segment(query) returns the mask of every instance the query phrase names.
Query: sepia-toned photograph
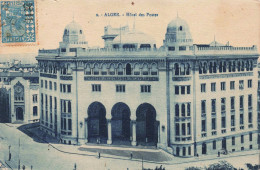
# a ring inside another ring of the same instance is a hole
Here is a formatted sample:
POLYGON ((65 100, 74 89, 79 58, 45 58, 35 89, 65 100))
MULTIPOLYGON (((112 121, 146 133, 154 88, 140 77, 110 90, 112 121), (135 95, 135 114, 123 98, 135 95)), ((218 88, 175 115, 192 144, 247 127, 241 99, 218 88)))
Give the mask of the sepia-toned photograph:
POLYGON ((252 0, 120 0, 0 0, 1 5, 0 10, 0 170, 256 170, 260 169, 260 37, 260 0, 252 0))

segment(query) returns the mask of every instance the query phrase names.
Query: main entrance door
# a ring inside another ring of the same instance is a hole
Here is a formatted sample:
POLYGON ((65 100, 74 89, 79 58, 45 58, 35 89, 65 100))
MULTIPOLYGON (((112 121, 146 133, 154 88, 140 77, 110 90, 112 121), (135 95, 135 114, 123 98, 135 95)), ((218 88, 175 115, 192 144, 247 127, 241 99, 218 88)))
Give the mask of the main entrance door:
POLYGON ((156 111, 154 107, 151 104, 145 103, 138 106, 136 113, 137 120, 136 118, 136 128, 137 142, 141 143, 142 144, 151 144, 153 145, 157 143, 158 139, 158 124, 156 120, 156 111))
POLYGON ((21 107, 17 107, 19 108, 16 108, 16 120, 24 120, 24 118, 23 109, 21 107))
POLYGON ((88 111, 88 134, 89 142, 97 142, 97 139, 100 139, 100 142, 106 142, 107 138, 107 127, 106 112, 105 108, 103 104, 99 102, 94 102, 89 106, 88 111))
POLYGON ((121 143, 119 142, 129 141, 130 143, 130 110, 128 106, 124 103, 120 102, 116 104, 115 104, 112 109, 112 118, 111 122, 112 126, 112 139, 115 144, 116 141, 119 145, 121 143))

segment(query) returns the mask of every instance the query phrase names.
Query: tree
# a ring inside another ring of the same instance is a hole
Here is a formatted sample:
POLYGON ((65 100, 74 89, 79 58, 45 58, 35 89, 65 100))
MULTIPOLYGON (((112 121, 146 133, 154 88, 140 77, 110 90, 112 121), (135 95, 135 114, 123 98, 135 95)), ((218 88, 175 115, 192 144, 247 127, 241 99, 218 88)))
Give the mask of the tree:
POLYGON ((200 167, 187 167, 189 168, 185 168, 185 170, 202 170, 202 168, 200 167))
POLYGON ((234 165, 232 165, 226 161, 218 161, 220 162, 209 165, 209 167, 205 169, 210 170, 231 170, 236 169, 232 166, 234 165))

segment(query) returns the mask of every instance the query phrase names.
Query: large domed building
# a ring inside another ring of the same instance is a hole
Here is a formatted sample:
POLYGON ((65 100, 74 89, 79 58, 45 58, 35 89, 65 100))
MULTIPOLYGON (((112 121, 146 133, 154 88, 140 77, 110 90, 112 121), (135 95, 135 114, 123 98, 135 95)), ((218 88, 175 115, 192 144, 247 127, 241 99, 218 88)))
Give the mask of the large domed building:
POLYGON ((256 46, 248 47, 235 47, 215 42, 208 44, 194 44, 188 25, 185 20, 177 17, 166 25, 165 39, 162 47, 157 48, 155 41, 152 37, 134 29, 130 31, 128 26, 120 28, 105 27, 103 36, 105 47, 101 48, 88 48, 83 29, 74 21, 65 27, 63 39, 58 48, 53 50, 40 50, 36 58, 39 62, 40 74, 40 95, 41 129, 58 138, 65 144, 83 144, 90 143, 114 145, 155 146, 164 150, 176 156, 187 157, 200 155, 215 154, 219 152, 232 152, 253 149, 257 149, 257 95, 255 86, 258 80, 257 67, 258 54, 256 46))

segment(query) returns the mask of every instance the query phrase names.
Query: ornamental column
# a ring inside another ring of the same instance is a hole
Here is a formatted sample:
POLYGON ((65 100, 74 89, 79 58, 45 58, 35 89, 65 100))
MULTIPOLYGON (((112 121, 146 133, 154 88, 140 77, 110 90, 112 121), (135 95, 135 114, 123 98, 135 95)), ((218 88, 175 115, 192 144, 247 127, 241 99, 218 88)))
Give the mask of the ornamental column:
POLYGON ((131 120, 132 122, 132 143, 131 141, 132 146, 136 146, 137 145, 136 140, 136 120, 131 120))
POLYGON ((107 125, 108 129, 107 127, 108 131, 108 137, 107 144, 112 144, 112 132, 111 123, 111 119, 107 119, 107 125))

